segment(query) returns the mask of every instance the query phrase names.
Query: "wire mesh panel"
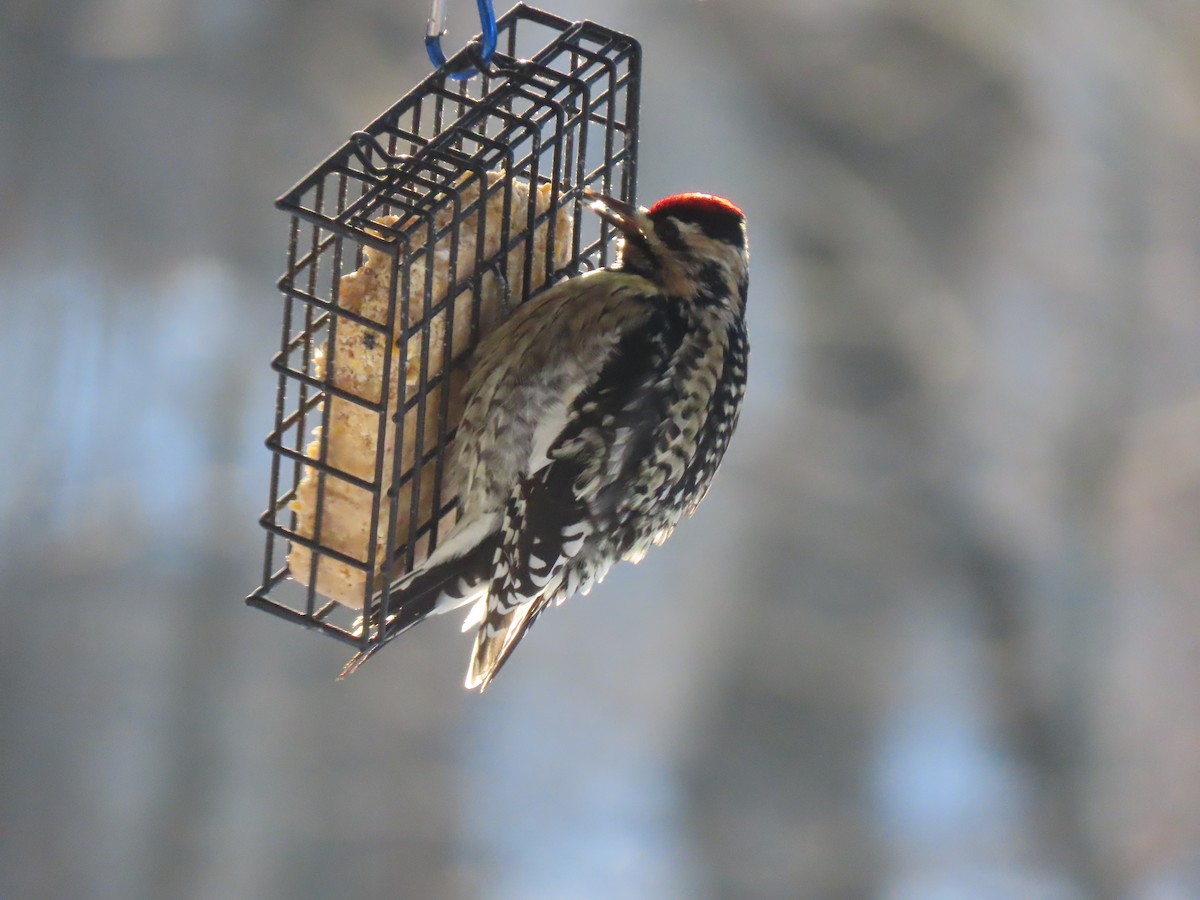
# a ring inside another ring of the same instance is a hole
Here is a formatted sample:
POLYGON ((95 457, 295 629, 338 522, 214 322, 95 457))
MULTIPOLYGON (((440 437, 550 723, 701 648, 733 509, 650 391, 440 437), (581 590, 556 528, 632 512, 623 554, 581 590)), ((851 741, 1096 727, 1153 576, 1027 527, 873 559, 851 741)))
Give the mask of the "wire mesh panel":
POLYGON ((498 21, 498 51, 476 79, 455 83, 435 73, 337 151, 277 202, 291 216, 286 270, 278 282, 284 301, 281 347, 272 364, 279 377, 274 427, 266 442, 272 453, 269 507, 261 520, 267 532, 262 584, 246 601, 364 648, 381 640, 386 604, 371 604, 382 588, 421 561, 454 524, 456 503, 445 475, 470 354, 477 343, 510 309, 562 277, 610 262, 615 233, 597 217, 581 214, 580 187, 635 201, 640 48, 635 41, 590 22, 573 23, 520 4, 498 21))

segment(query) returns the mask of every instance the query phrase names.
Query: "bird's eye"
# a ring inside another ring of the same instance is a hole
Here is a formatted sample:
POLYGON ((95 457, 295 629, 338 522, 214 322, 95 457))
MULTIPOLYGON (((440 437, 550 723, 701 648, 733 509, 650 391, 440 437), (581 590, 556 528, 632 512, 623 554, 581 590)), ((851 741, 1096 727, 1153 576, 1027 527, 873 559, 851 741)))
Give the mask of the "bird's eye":
POLYGON ((682 238, 681 231, 675 220, 669 217, 664 217, 655 222, 655 232, 664 245, 673 250, 680 250, 685 248, 685 243, 682 238))

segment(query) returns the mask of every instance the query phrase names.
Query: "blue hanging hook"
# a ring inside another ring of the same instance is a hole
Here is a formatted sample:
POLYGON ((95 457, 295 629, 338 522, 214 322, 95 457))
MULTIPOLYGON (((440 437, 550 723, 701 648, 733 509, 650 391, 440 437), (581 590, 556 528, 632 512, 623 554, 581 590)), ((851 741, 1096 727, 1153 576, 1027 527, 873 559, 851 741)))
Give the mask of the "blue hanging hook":
MULTIPOLYGON (((441 38, 445 31, 446 0, 433 0, 426 31, 425 44, 430 59, 435 67, 442 67, 446 65, 447 59, 441 48, 441 38)), ((480 65, 485 66, 489 63, 495 51, 497 42, 497 28, 495 12, 491 0, 476 0, 481 22, 481 45, 478 50, 477 59, 480 65)), ((463 68, 445 73, 452 79, 462 81, 468 80, 480 71, 474 64, 468 64, 463 68)))

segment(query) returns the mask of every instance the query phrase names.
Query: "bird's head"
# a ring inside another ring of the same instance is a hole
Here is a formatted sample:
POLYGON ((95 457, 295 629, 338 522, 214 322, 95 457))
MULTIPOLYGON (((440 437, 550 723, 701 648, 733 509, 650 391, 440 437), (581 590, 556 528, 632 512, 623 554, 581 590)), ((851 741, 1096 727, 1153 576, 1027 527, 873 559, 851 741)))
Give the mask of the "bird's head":
POLYGON ((741 210, 731 202, 718 196, 700 193, 683 193, 662 198, 647 210, 586 189, 584 194, 597 214, 616 228, 621 236, 619 266, 655 280, 671 295, 695 300, 699 303, 718 303, 739 312, 745 301, 748 267, 748 249, 745 218, 741 210))

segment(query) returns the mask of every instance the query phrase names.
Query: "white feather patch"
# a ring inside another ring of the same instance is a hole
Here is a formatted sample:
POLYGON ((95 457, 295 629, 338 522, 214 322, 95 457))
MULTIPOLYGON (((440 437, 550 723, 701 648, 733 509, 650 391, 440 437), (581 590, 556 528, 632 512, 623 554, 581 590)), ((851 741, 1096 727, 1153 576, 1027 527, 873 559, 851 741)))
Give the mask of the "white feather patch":
POLYGON ((430 614, 439 615, 459 609, 482 598, 486 599, 489 586, 485 583, 475 591, 460 598, 451 598, 443 593, 430 614))
POLYGON ((535 427, 526 472, 536 473, 549 463, 548 450, 567 425, 567 404, 561 400, 554 403, 546 412, 535 427))
POLYGON ((480 595, 476 595, 478 598, 463 623, 461 631, 466 632, 481 625, 486 617, 488 606, 488 598, 486 588, 480 595))
POLYGON ((481 516, 470 522, 459 522, 448 536, 420 565, 399 582, 398 587, 402 589, 420 573, 447 560, 453 559, 464 555, 475 547, 489 534, 494 531, 499 522, 499 513, 481 516))

